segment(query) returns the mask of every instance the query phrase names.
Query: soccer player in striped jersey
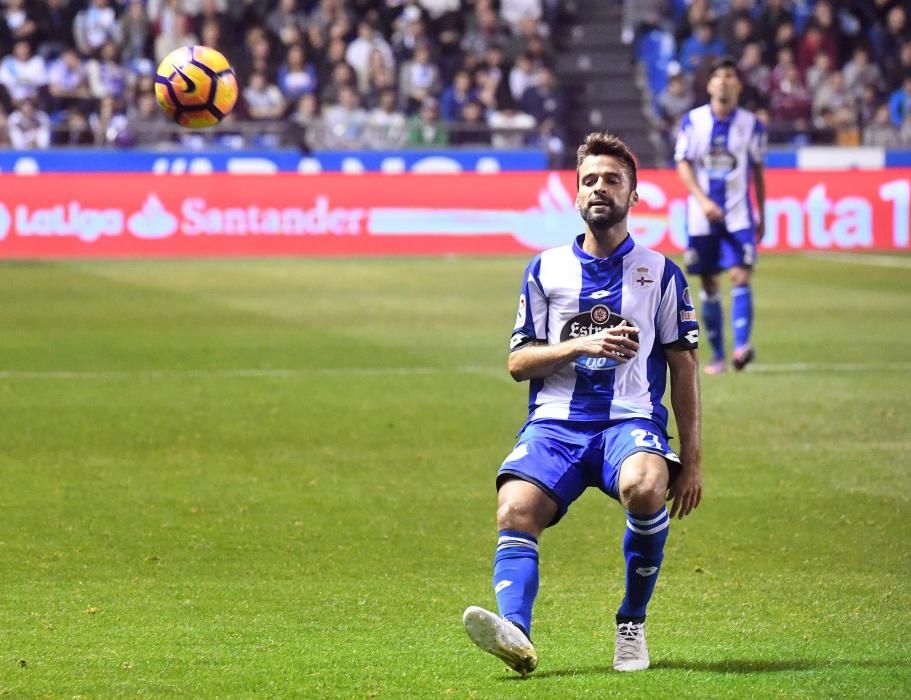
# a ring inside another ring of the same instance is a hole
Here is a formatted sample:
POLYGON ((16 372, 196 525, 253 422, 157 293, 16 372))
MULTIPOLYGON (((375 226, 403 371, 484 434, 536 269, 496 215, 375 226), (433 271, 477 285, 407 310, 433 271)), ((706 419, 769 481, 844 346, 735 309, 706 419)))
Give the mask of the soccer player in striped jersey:
POLYGON ((568 245, 545 251, 533 259, 524 272, 516 322, 510 344, 508 370, 516 381, 529 381, 529 414, 516 445, 497 472, 499 538, 494 559, 493 583, 499 614, 471 605, 462 618, 469 637, 482 649, 498 657, 524 676, 537 666, 537 654, 531 641, 532 609, 538 590, 538 546, 542 531, 558 522, 587 487, 596 487, 621 503, 628 514, 623 546, 626 563, 626 590, 618 609, 614 667, 620 671, 640 671, 650 666, 644 628, 646 609, 658 577, 671 518, 685 516, 698 506, 702 494, 699 383, 697 353, 698 327, 686 280, 678 267, 662 255, 637 245, 628 234, 628 209, 637 202, 635 160, 626 145, 613 135, 593 132, 577 150, 577 206, 585 223, 584 232, 568 245), (668 410, 662 405, 669 367, 671 398, 680 438, 680 456, 671 449, 667 430, 668 410), (664 503, 668 497, 674 500, 669 513, 664 503))
POLYGON ((736 65, 732 59, 720 59, 713 65, 707 87, 711 102, 692 110, 683 117, 674 152, 678 173, 689 192, 687 215, 688 246, 686 254, 687 273, 701 275, 703 323, 711 346, 713 359, 705 368, 706 374, 720 374, 727 368, 723 334, 724 320, 719 287, 719 272, 730 269, 733 338, 734 347, 732 364, 735 370, 741 370, 755 358, 755 352, 750 340, 753 318, 751 278, 756 259, 756 249, 763 236, 765 191, 763 164, 767 140, 765 128, 754 114, 738 106, 742 85, 736 65), (749 184, 751 177, 755 188, 758 211, 753 212, 749 184))

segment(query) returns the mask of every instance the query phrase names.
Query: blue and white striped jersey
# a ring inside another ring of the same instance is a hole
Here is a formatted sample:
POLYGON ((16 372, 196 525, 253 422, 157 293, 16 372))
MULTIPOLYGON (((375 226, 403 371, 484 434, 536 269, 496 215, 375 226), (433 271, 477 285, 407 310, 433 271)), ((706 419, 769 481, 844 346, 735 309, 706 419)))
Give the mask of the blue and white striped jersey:
MULTIPOLYGON (((698 183, 702 189, 725 213, 725 227, 729 233, 750 229, 755 226, 749 192, 749 179, 752 166, 763 163, 767 146, 767 134, 764 126, 752 112, 737 107, 725 120, 716 119, 709 104, 690 110, 683 118, 676 142, 675 157, 676 162, 685 160, 691 163, 698 183)), ((690 194, 687 209, 687 232, 691 237, 710 234, 709 222, 697 200, 690 194)))
POLYGON ((546 250, 534 258, 526 267, 516 322, 510 345, 513 352, 535 341, 553 344, 618 324, 622 319, 639 328, 639 351, 631 360, 619 364, 607 358, 582 357, 550 376, 529 382, 529 421, 547 418, 578 420, 619 420, 637 417, 653 419, 666 429, 668 414, 661 402, 666 388, 666 348, 695 349, 698 344, 698 324, 687 282, 679 267, 659 253, 638 245, 628 236, 608 258, 594 258, 582 249, 583 234, 571 245, 546 250))

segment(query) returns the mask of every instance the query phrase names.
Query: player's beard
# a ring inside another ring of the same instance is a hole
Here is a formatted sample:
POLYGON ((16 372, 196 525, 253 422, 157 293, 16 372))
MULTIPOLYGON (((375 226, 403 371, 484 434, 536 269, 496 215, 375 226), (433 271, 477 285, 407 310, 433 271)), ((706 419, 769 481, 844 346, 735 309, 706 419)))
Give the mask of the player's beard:
POLYGON ((593 232, 598 232, 607 231, 626 217, 629 210, 629 204, 622 206, 615 200, 608 200, 603 210, 597 213, 593 213, 591 205, 583 207, 580 211, 582 218, 593 232))

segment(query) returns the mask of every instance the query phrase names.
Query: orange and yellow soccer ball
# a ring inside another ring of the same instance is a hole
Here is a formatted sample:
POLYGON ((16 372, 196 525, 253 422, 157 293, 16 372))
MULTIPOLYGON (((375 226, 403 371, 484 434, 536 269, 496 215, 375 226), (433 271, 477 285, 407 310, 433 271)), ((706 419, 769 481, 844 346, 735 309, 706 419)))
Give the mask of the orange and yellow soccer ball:
POLYGON ((205 46, 190 46, 177 49, 166 56, 158 67, 155 79, 155 91, 158 102, 167 117, 182 126, 195 129, 211 127, 221 122, 234 107, 238 96, 238 85, 236 76, 225 56, 216 50, 205 46))

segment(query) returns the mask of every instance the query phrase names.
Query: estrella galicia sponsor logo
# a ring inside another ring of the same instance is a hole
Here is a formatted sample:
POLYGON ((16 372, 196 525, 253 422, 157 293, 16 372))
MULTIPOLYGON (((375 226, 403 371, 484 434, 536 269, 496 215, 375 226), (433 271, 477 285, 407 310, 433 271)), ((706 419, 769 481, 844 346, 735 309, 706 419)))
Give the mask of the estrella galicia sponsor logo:
MULTIPOLYGON (((588 311, 578 314, 567 320, 561 331, 560 340, 564 341, 594 334, 627 321, 630 325, 634 325, 619 315, 613 312, 605 304, 598 304, 588 311)), ((612 358, 582 356, 575 361, 577 368, 590 371, 596 371, 613 369, 620 363, 612 358)), ((638 334, 632 333, 630 337, 638 343, 638 334)))
POLYGON ((718 179, 723 178, 736 169, 737 165, 737 159, 725 146, 722 140, 711 145, 709 151, 705 156, 703 160, 703 165, 710 179, 718 179))
POLYGON ((690 322, 696 320, 696 312, 693 310, 683 310, 679 312, 680 322, 690 322))

